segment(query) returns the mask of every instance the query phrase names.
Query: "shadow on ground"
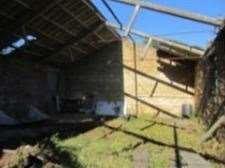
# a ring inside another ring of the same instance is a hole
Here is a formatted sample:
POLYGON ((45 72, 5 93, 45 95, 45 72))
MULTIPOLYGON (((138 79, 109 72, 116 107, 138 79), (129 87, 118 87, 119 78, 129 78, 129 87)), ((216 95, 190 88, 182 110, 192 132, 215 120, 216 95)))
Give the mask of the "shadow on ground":
POLYGON ((47 138, 49 138, 56 134, 58 135, 58 138, 62 140, 67 138, 76 136, 83 133, 95 128, 101 125, 100 119, 101 120, 108 121, 113 119, 115 118, 109 117, 105 118, 97 117, 99 118, 93 117, 95 118, 90 118, 86 121, 78 121, 74 123, 72 122, 66 122, 62 123, 54 121, 47 121, 36 123, 28 124, 13 126, 1 126, 0 129, 1 134, 0 137, 0 155, 1 157, 2 150, 5 149, 15 149, 20 146, 26 144, 33 145, 47 138))
MULTIPOLYGON (((100 121, 108 121, 114 119, 109 117, 107 118, 97 118, 95 117, 90 119, 90 118, 86 121, 79 121, 74 123, 70 122, 66 122, 62 123, 54 121, 48 121, 36 123, 28 124, 13 126, 4 126, 0 127, 1 134, 0 137, 0 159, 6 159, 4 153, 4 149, 10 150, 14 151, 20 147, 33 146, 40 145, 40 151, 41 149, 40 155, 43 155, 47 163, 58 164, 64 167, 79 168, 85 167, 77 161, 77 156, 72 153, 69 149, 65 149, 61 147, 57 146, 57 144, 51 139, 57 135, 57 140, 63 140, 68 138, 77 136, 95 128, 102 125, 100 121)), ((38 156, 33 156, 29 156, 20 164, 24 165, 33 165, 37 162, 39 167, 42 167, 44 163, 38 159, 38 156)))
MULTIPOLYGON (((174 144, 170 144, 156 140, 152 138, 147 137, 134 132, 129 131, 121 128, 117 128, 107 125, 103 123, 103 126, 107 128, 112 130, 121 132, 134 137, 138 139, 142 140, 143 143, 138 144, 133 147, 132 146, 132 150, 139 146, 139 145, 147 143, 151 143, 152 144, 161 146, 174 149, 175 152, 176 166, 179 168, 181 167, 181 163, 180 152, 183 151, 191 153, 200 155, 201 156, 207 160, 211 161, 216 163, 225 165, 225 161, 214 156, 206 153, 203 153, 192 148, 184 147, 179 145, 178 142, 177 128, 175 126, 173 127, 174 139, 174 144)), ((127 150, 131 150, 129 149, 124 149, 127 150)))
POLYGON ((67 150, 63 148, 59 147, 58 147, 56 143, 50 139, 49 139, 42 142, 42 148, 43 150, 41 154, 45 153, 46 150, 49 154, 50 152, 50 156, 47 157, 47 158, 50 162, 55 163, 62 166, 62 167, 79 168, 84 168, 85 166, 81 164, 78 160, 76 155, 74 155, 67 150))
MULTIPOLYGON (((143 135, 135 132, 124 129, 121 125, 117 127, 111 126, 105 123, 113 118, 109 118, 104 120, 100 119, 94 119, 90 121, 74 123, 73 124, 65 123, 48 123, 50 122, 45 123, 30 125, 29 126, 30 131, 36 131, 42 127, 43 127, 40 136, 32 137, 32 136, 36 135, 32 133, 30 137, 18 137, 9 141, 3 141, 0 143, 2 148, 1 149, 5 148, 9 148, 14 149, 18 147, 23 144, 35 144, 40 143, 44 145, 43 149, 46 149, 52 153, 54 157, 48 159, 55 163, 63 164, 67 167, 84 167, 78 161, 76 156, 72 154, 71 150, 77 150, 75 149, 70 149, 59 147, 49 138, 56 134, 60 141, 61 140, 77 136, 97 127, 103 126, 104 127, 111 130, 108 134, 113 134, 117 132, 121 132, 129 136, 135 137, 140 140, 137 144, 129 148, 125 148, 122 152, 132 150, 132 151, 139 146, 143 144, 147 144, 148 143, 173 149, 175 153, 175 161, 176 167, 181 168, 182 166, 182 162, 180 157, 180 153, 184 151, 184 152, 188 152, 193 154, 197 154, 201 156, 207 160, 217 163, 225 165, 225 161, 217 157, 210 154, 204 153, 193 148, 186 147, 179 145, 177 128, 182 130, 186 128, 176 126, 172 124, 168 124, 161 122, 154 121, 148 120, 152 123, 144 128, 140 128, 140 130, 144 130, 157 124, 167 126, 173 129, 173 133, 174 143, 172 144, 166 143, 143 135), (45 131, 43 134, 43 129, 45 131)), ((20 128, 16 128, 25 131, 29 127, 25 125, 20 128)), ((107 137, 109 135, 103 135, 101 138, 107 137)), ((0 150, 1 155, 2 150, 0 150)), ((11 128, 7 128, 10 130, 11 128)))

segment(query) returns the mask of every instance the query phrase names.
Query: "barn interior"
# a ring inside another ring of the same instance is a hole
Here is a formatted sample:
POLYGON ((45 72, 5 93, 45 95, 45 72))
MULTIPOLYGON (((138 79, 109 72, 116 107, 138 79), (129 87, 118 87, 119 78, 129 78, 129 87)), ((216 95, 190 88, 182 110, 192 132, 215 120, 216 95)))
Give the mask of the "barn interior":
MULTIPOLYGON (((60 131, 65 133, 65 137, 72 129, 75 136, 99 126, 104 121, 119 117, 123 117, 127 119, 134 118, 145 115, 162 118, 171 118, 179 121, 196 115, 218 141, 224 142, 224 121, 218 124, 225 116, 225 67, 225 51, 224 47, 225 41, 225 28, 222 20, 213 19, 201 22, 218 26, 219 30, 217 36, 207 49, 197 47, 139 32, 132 29, 132 22, 126 27, 109 23, 91 1, 87 0, 47 0, 43 1, 31 0, 0 0, 0 7, 0 92, 0 153, 7 148, 16 148, 28 138, 31 142, 47 137, 60 131), (144 38, 144 43, 136 43, 131 34, 144 38), (121 35, 116 29, 123 31, 127 36, 121 35)), ((225 161, 214 159, 224 166, 225 161)))

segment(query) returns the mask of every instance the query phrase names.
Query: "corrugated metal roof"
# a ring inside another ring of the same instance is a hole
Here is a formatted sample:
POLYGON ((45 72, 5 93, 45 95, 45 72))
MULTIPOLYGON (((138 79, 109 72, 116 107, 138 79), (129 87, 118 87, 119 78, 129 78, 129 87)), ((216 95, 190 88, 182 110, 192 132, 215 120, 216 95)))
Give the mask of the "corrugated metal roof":
POLYGON ((36 39, 31 42, 25 41, 29 44, 21 48, 14 50, 11 54, 27 59, 38 62, 48 62, 62 64, 76 60, 84 56, 86 56, 98 50, 105 45, 111 42, 120 39, 116 31, 112 30, 105 25, 105 19, 101 14, 89 0, 46 0, 42 1, 38 0, 0 0, 0 35, 1 39, 0 48, 1 50, 9 46, 12 46, 12 43, 17 41, 22 38, 26 40, 26 35, 33 35, 36 39))

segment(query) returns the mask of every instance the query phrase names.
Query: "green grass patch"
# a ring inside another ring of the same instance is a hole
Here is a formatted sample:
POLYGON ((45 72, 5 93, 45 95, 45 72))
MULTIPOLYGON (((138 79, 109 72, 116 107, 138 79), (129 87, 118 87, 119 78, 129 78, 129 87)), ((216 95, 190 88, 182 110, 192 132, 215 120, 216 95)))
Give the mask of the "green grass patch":
MULTIPOLYGON (((68 138, 68 139, 56 141, 59 147, 70 152, 83 166, 90 168, 119 168, 117 167, 128 168, 133 167, 133 154, 136 147, 140 144, 145 144, 145 145, 149 152, 149 167, 158 168, 166 168, 174 165, 175 155, 174 149, 170 146, 175 144, 174 129, 174 120, 170 119, 162 119, 143 116, 145 117, 133 118, 129 121, 120 118, 105 122, 105 125, 100 126, 78 136, 68 138)), ((202 133, 203 129, 194 119, 189 121, 184 120, 178 123, 176 129, 178 136, 177 142, 179 146, 193 149, 200 152, 201 148, 197 141, 202 133)))

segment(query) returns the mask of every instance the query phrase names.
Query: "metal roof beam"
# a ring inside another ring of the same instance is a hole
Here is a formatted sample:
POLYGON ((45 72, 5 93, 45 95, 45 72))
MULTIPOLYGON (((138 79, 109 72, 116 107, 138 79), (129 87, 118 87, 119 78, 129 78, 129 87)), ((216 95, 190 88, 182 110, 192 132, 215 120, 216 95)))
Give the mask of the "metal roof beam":
POLYGON ((131 16, 126 30, 125 31, 125 36, 129 36, 128 35, 134 23, 136 18, 137 18, 138 13, 140 9, 140 4, 137 4, 135 7, 133 12, 131 16))
MULTIPOLYGON (((91 9, 92 9, 99 18, 104 22, 108 21, 106 19, 97 8, 93 3, 91 0, 80 0, 83 2, 91 9)), ((121 38, 119 34, 111 29, 109 29, 115 36, 119 41, 121 38)))
MULTIPOLYGON (((139 37, 150 38, 153 40, 160 42, 161 42, 170 46, 177 47, 177 48, 185 50, 193 53, 197 55, 201 56, 203 55, 205 51, 200 49, 194 48, 193 46, 181 44, 180 43, 176 43, 176 42, 161 38, 157 36, 150 35, 139 31, 137 31, 133 29, 131 29, 130 32, 132 34, 139 36, 139 37)), ((120 29, 120 26, 112 23, 107 22, 106 24, 111 27, 118 29, 120 29)), ((126 27, 123 27, 122 30, 125 31, 126 29, 126 27)))
POLYGON ((149 37, 144 49, 143 54, 141 59, 143 60, 146 56, 148 52, 148 50, 152 42, 152 38, 149 37))
POLYGON ((103 3, 112 15, 119 25, 122 27, 124 25, 122 23, 113 10, 107 2, 106 0, 102 0, 103 3))
POLYGON ((215 26, 219 26, 219 27, 223 25, 223 21, 222 19, 212 18, 214 17, 205 16, 198 14, 186 11, 176 9, 162 6, 157 4, 152 3, 147 1, 139 0, 111 0, 114 1, 125 4, 134 6, 139 5, 140 5, 141 8, 158 12, 174 16, 190 20, 206 24, 215 26))

